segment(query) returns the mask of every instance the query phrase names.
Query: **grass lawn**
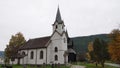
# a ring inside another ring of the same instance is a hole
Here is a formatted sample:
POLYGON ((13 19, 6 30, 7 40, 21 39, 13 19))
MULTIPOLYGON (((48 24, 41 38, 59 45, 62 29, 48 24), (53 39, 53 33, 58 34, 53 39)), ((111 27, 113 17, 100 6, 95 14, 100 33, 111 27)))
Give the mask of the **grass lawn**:
MULTIPOLYGON (((13 68, 23 68, 23 66, 21 65, 13 65, 13 68)), ((70 68, 70 67, 62 65, 61 64, 60 68, 70 68)), ((38 68, 37 66, 32 67, 34 66, 31 67, 30 65, 29 65, 27 65, 27 68, 38 68)), ((49 65, 47 65, 46 68, 51 68, 51 66, 49 65)), ((44 67, 39 67, 39 68, 43 68, 44 67)), ((1 68, 1 64, 0 67, 1 68)))
MULTIPOLYGON (((103 67, 99 64, 98 63, 98 67, 94 66, 96 65, 92 63, 87 63, 77 62, 79 63, 75 63, 73 64, 84 66, 86 66, 86 68, 101 68, 103 67)), ((106 65, 105 66, 104 68, 117 68, 119 67, 115 67, 106 65)))

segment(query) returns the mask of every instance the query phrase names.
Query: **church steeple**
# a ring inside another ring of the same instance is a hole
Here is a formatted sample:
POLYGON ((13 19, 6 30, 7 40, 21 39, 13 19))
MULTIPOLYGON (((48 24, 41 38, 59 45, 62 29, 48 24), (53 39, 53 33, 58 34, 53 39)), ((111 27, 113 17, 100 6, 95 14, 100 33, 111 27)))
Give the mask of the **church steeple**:
POLYGON ((61 35, 65 30, 64 26, 65 27, 63 20, 62 21, 60 11, 58 6, 56 17, 55 21, 53 25, 53 32, 56 31, 60 33, 61 35))
POLYGON ((58 6, 56 17, 56 20, 55 21, 59 23, 63 23, 62 22, 60 11, 58 6))

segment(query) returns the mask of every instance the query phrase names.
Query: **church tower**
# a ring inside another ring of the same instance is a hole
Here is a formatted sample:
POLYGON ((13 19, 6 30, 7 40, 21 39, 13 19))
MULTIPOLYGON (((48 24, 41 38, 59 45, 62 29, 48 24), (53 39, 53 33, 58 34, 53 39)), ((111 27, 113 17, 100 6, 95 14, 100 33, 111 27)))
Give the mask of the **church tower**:
POLYGON ((56 16, 55 21, 53 25, 53 31, 50 41, 51 39, 51 41, 48 47, 48 51, 47 49, 48 53, 47 51, 48 55, 47 53, 49 59, 47 60, 49 64, 50 63, 55 63, 66 64, 64 63, 68 62, 68 56, 65 55, 66 51, 68 50, 67 45, 67 37, 65 29, 65 26, 63 20, 62 21, 60 12, 59 7, 58 7, 56 16))
POLYGON ((56 17, 55 21, 53 25, 53 32, 56 31, 60 33, 60 34, 64 33, 62 32, 65 31, 65 27, 64 29, 65 26, 63 20, 62 21, 60 11, 58 6, 56 17))

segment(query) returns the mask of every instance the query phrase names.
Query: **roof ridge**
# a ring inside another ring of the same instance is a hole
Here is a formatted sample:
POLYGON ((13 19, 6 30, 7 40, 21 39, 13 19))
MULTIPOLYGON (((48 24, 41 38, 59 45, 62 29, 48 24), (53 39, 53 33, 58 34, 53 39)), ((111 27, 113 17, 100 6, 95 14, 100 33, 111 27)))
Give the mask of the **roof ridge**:
POLYGON ((43 36, 45 37, 41 37, 29 39, 30 40, 41 39, 39 38, 43 39, 41 38, 47 38, 52 36, 43 36))

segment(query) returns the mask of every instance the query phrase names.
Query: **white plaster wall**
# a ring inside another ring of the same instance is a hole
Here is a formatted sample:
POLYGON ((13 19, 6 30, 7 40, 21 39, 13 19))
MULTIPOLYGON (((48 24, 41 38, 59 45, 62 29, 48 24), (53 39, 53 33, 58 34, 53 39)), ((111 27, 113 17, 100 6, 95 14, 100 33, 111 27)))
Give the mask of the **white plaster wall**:
MULTIPOLYGON (((68 45, 67 42, 67 38, 65 32, 62 37, 62 45, 63 43, 62 48, 64 52, 63 55, 65 52, 66 51, 68 50, 67 45, 68 45), (65 37, 65 41, 64 43, 64 39, 65 37)), ((66 60, 67 63, 68 61, 68 56, 65 57, 64 55, 64 62, 66 60), (65 60, 65 58, 66 58, 66 59, 65 60)))
POLYGON ((40 48, 42 49, 37 49, 37 63, 35 64, 41 64, 46 63, 46 48, 40 48), (43 59, 40 59, 40 51, 43 51, 43 59))
POLYGON ((56 21, 55 24, 53 26, 53 33, 56 29, 56 25, 58 25, 58 23, 56 21))
POLYGON ((61 49, 65 51, 67 51, 68 47, 67 49, 67 38, 65 34, 65 32, 62 37, 62 48, 61 49), (64 39, 65 37, 65 41, 64 43, 64 39))
MULTIPOLYGON (((48 59, 49 57, 48 64, 51 62, 56 63, 64 64, 64 60, 65 62, 64 57, 65 56, 63 56, 65 51, 67 51, 67 43, 68 42, 64 43, 64 39, 62 38, 66 38, 65 34, 64 37, 61 37, 57 32, 55 33, 54 34, 51 39, 52 41, 50 44, 47 49, 48 55, 49 56, 48 59), (58 55, 58 61, 55 61, 54 58, 55 55, 58 55), (54 48, 57 47, 58 48, 58 52, 54 52, 54 48)), ((67 41, 67 40, 66 39, 66 41, 67 41)))
POLYGON ((52 61, 53 63, 53 52, 52 54, 53 50, 52 46, 53 47, 52 43, 51 42, 47 48, 47 64, 51 64, 52 61))
POLYGON ((31 49, 29 50, 28 51, 28 64, 37 64, 35 63, 36 61, 36 49, 31 49), (33 50, 34 56, 32 60, 31 58, 31 53, 33 50))
POLYGON ((4 58, 1 58, 0 56, 0 64, 4 64, 4 58))
POLYGON ((24 53, 28 55, 26 56, 25 57, 20 59, 20 64, 41 64, 46 63, 46 48, 41 48, 39 49, 35 49, 25 50, 21 50, 20 54, 21 52, 21 55, 23 51, 26 52, 24 53), (38 58, 40 57, 40 51, 42 50, 44 54, 43 55, 43 59, 38 58), (34 53, 34 55, 33 59, 30 58, 32 50, 34 53))
POLYGON ((57 30, 61 35, 64 30, 65 32, 65 29, 61 27, 65 25, 63 24, 59 24, 56 22, 53 27, 53 32, 56 30, 57 30), (56 24, 58 28, 56 29, 56 24))
POLYGON ((10 64, 17 64, 18 60, 19 59, 16 59, 12 62, 10 59, 10 64))
POLYGON ((20 59, 20 64, 28 64, 28 50, 21 50, 20 53, 21 55, 24 51, 26 56, 25 57, 20 59))

